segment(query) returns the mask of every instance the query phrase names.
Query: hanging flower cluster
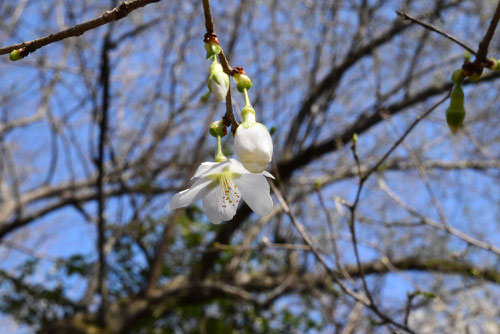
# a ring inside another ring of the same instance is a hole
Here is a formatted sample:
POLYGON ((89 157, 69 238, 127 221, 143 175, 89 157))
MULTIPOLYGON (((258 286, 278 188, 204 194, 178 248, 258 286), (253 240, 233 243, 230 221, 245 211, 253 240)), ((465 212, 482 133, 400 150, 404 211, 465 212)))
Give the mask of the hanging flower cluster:
MULTIPOLYGON (((242 111, 242 122, 237 128, 234 135, 234 150, 239 160, 226 158, 222 151, 221 139, 227 132, 223 120, 214 122, 210 126, 209 131, 211 135, 217 139, 217 153, 213 162, 204 162, 197 169, 192 179, 193 183, 191 187, 176 194, 170 202, 170 208, 175 209, 185 207, 198 200, 203 199, 203 209, 210 221, 215 224, 230 220, 235 216, 240 200, 245 201, 253 211, 262 216, 268 215, 273 207, 269 184, 265 177, 275 178, 265 170, 272 159, 273 149, 273 143, 268 130, 263 124, 256 122, 256 113, 250 102, 248 91, 252 86, 252 82, 241 67, 237 67, 233 76, 239 92, 244 95, 245 105, 242 111)), ((208 88, 218 101, 224 101, 229 88, 229 78, 218 61, 217 56, 221 50, 216 39, 205 44, 208 59, 213 59, 209 71, 208 88)))

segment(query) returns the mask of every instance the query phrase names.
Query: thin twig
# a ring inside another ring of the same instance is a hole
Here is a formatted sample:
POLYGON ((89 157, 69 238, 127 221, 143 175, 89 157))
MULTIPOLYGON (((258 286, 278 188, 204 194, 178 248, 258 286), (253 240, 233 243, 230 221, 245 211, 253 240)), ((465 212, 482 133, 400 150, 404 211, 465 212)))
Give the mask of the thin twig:
POLYGON ((155 253, 150 265, 150 269, 146 280, 144 288, 142 292, 145 295, 151 295, 154 291, 156 282, 160 276, 163 264, 164 255, 168 248, 173 237, 177 221, 180 215, 181 210, 176 210, 170 217, 163 231, 159 242, 155 249, 155 253))
POLYGON ((416 18, 411 16, 404 12, 400 11, 396 11, 397 14, 403 18, 411 21, 419 25, 420 25, 426 29, 437 33, 441 35, 459 45, 465 49, 472 54, 476 55, 476 52, 470 47, 469 46, 452 35, 447 33, 440 29, 428 23, 426 23, 416 18))
POLYGON ((409 293, 407 296, 407 302, 405 310, 404 323, 407 327, 408 326, 410 313, 411 312, 412 302, 416 295, 416 294, 414 291, 413 293, 409 293))
POLYGON ((396 195, 387 185, 383 180, 379 180, 378 185, 380 189, 387 193, 388 196, 392 198, 395 202, 412 215, 418 218, 423 223, 432 227, 443 230, 450 234, 455 236, 464 241, 469 245, 484 249, 493 253, 500 256, 500 249, 494 245, 477 239, 449 225, 445 225, 426 217, 420 213, 415 209, 407 204, 396 195))
POLYGON ((20 43, 0 48, 0 55, 7 54, 15 50, 21 50, 21 56, 25 57, 29 54, 49 44, 71 37, 77 37, 88 31, 96 28, 111 22, 119 20, 125 17, 133 11, 149 4, 161 1, 162 0, 132 0, 134 1, 123 2, 118 6, 110 10, 105 12, 100 16, 87 22, 76 25, 68 29, 40 38, 30 41, 20 43))
POLYGON ((493 17, 488 28, 486 33, 479 45, 477 53, 475 62, 485 62, 488 51, 489 45, 493 36, 497 26, 500 19, 500 1, 499 1, 493 17))
POLYGON ((416 118, 403 134, 392 146, 384 155, 368 172, 363 175, 363 179, 367 179, 372 173, 378 170, 378 169, 384 162, 389 156, 401 143, 409 134, 413 129, 421 120, 425 118, 431 113, 438 107, 447 100, 450 95, 450 92, 445 96, 424 113, 416 118))
POLYGON ((353 281, 342 262, 341 259, 337 241, 337 234, 334 229, 333 222, 331 218, 330 214, 325 204, 322 194, 321 189, 316 189, 316 191, 320 205, 324 213, 330 230, 329 233, 331 234, 332 248, 334 256, 334 260, 336 265, 338 269, 346 279, 353 283, 353 281))

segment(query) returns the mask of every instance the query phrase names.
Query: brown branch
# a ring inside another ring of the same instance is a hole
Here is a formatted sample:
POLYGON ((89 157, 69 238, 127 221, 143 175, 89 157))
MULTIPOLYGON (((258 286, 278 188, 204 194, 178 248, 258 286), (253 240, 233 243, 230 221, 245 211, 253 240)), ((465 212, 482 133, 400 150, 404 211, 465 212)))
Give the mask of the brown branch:
POLYGON ((123 2, 118 6, 111 10, 105 12, 100 16, 87 22, 76 25, 68 29, 40 38, 34 40, 0 48, 0 55, 7 54, 15 50, 20 50, 22 57, 25 57, 30 53, 34 52, 39 49, 45 46, 62 40, 71 37, 77 37, 88 31, 114 21, 117 21, 125 17, 133 11, 149 4, 161 1, 162 0, 132 0, 134 1, 123 2))
POLYGON ((426 29, 437 33, 452 41, 460 46, 465 49, 472 54, 476 55, 476 53, 473 49, 463 42, 459 40, 451 34, 447 33, 440 29, 428 23, 423 22, 423 21, 411 16, 404 12, 400 11, 396 11, 396 13, 404 19, 409 20, 425 28, 426 29))
POLYGON ((231 90, 229 86, 228 91, 226 97, 226 110, 225 114, 222 119, 225 127, 227 128, 227 127, 231 126, 231 131, 233 135, 233 137, 239 124, 235 119, 232 107, 232 103, 231 90))
POLYGON ((210 1, 208 0, 203 0, 202 2, 203 6, 205 21, 205 25, 207 34, 211 34, 209 35, 215 34, 215 30, 211 12, 210 5, 210 1))
POLYGON ((485 35, 479 45, 475 62, 483 62, 487 61, 486 57, 488 52, 489 45, 493 36, 497 26, 500 19, 500 2, 499 0, 496 10, 492 19, 485 35))
MULTIPOLYGON (((479 279, 500 285, 500 272, 492 268, 482 267, 478 267, 471 263, 448 259, 426 258, 405 257, 390 259, 391 267, 390 269, 387 265, 387 261, 378 260, 362 263, 365 274, 370 275, 384 274, 390 272, 392 267, 402 271, 418 271, 431 272, 441 274, 453 274, 479 279)), ((267 276, 263 277, 261 273, 257 273, 249 277, 245 275, 246 279, 238 282, 233 283, 249 291, 261 291, 272 288, 284 280, 287 275, 279 275, 272 277, 267 276)), ((322 274, 309 274, 305 273, 298 277, 292 286, 298 288, 302 283, 309 288, 317 287, 325 287, 325 280, 322 274)), ((351 277, 355 278, 359 278, 361 274, 357 265, 347 265, 346 269, 351 277)))

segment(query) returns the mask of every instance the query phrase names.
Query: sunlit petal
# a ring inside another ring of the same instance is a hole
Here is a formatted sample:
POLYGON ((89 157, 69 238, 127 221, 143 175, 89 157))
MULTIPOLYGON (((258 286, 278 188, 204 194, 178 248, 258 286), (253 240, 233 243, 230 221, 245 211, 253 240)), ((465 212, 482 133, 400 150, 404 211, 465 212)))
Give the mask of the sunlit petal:
POLYGON ((273 203, 270 193, 270 187, 264 176, 259 174, 247 174, 235 179, 235 181, 242 198, 249 206, 253 211, 262 216, 266 216, 272 211, 273 203))
POLYGON ((201 198, 207 194, 209 186, 212 181, 209 179, 198 179, 190 188, 182 191, 178 193, 171 199, 170 204, 170 209, 176 209, 188 206, 193 202, 201 198))

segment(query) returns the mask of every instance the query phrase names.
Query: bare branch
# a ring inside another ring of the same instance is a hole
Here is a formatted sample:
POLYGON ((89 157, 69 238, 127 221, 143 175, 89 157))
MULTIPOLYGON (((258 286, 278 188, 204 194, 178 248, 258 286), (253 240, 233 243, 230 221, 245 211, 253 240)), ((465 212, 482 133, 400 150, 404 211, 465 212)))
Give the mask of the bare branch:
POLYGON ((500 1, 499 1, 496 8, 495 12, 485 35, 479 45, 477 53, 476 62, 484 62, 488 59, 486 59, 490 43, 492 39, 499 21, 500 21, 500 1))
POLYGON ((96 28, 111 22, 119 20, 125 17, 133 11, 149 4, 161 1, 162 0, 131 0, 133 1, 123 2, 118 6, 111 10, 105 12, 97 18, 77 25, 63 31, 56 33, 34 40, 0 48, 0 55, 9 53, 14 50, 21 50, 21 56, 25 57, 29 54, 43 47, 52 43, 57 42, 70 37, 77 37, 88 31, 96 28))
POLYGON ((407 20, 409 20, 415 23, 420 25, 426 29, 437 33, 441 35, 459 45, 463 48, 468 51, 472 54, 476 55, 476 53, 473 49, 463 42, 459 40, 451 34, 447 33, 440 29, 436 27, 417 18, 413 17, 406 13, 401 11, 396 11, 397 14, 403 18, 407 20))

